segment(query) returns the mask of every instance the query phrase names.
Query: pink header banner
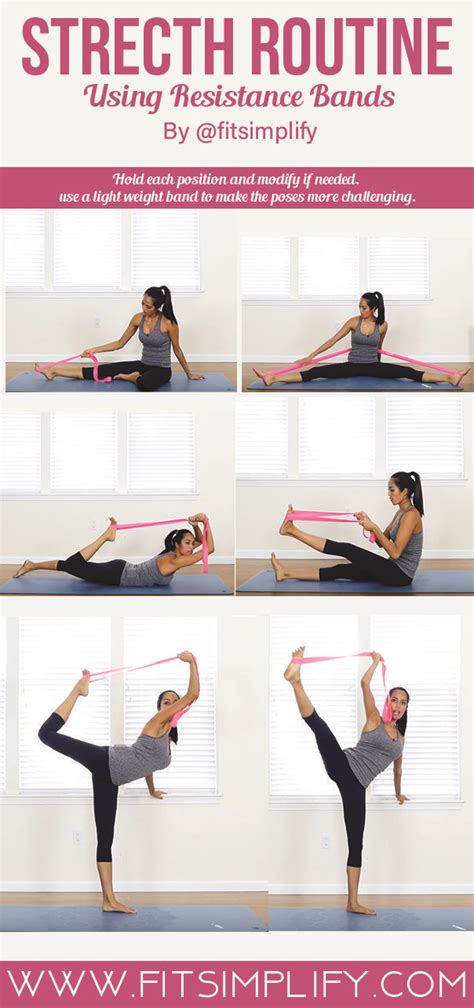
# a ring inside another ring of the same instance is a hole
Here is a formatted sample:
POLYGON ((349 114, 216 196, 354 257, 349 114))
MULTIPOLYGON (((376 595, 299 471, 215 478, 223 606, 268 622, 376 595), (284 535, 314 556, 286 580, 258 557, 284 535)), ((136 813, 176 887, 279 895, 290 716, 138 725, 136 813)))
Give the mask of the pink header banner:
POLYGON ((426 1008, 456 1008, 473 1004, 472 969, 468 962, 369 962, 204 962, 142 962, 88 961, 52 962, 5 962, 0 973, 0 1002, 3 1008, 27 1005, 50 1008, 60 1004, 80 1008, 109 1007, 134 1008, 138 1005, 195 1008, 207 1003, 219 1008, 232 1005, 241 1008, 265 1005, 276 1008, 297 1004, 326 1005, 336 1008, 359 1006, 396 1004, 400 1008, 422 1004, 426 1008))
POLYGON ((474 169, 465 167, 390 167, 352 168, 348 167, 280 168, 182 168, 12 167, 2 169, 0 198, 2 208, 30 209, 139 208, 254 209, 468 209, 474 206, 474 169))

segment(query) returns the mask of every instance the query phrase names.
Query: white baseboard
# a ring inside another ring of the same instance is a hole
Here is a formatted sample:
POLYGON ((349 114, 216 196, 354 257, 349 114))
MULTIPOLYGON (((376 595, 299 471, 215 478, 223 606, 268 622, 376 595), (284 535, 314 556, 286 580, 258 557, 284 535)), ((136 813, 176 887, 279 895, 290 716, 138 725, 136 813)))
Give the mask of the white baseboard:
MULTIPOLYGON (((258 356, 252 355, 243 355, 242 362, 247 364, 262 363, 272 363, 276 361, 283 363, 292 363, 305 356, 308 351, 304 348, 299 356, 296 352, 291 356, 278 353, 268 354, 263 354, 258 356)), ((470 363, 474 361, 474 356, 467 354, 457 354, 453 353, 448 355, 445 354, 441 355, 423 354, 424 359, 428 362, 438 363, 448 362, 459 363, 470 363)), ((414 352, 412 347, 410 352, 414 352)))
MULTIPOLYGON (((209 559, 209 566, 216 565, 234 565, 234 557, 231 555, 217 555, 213 554, 209 559)), ((21 556, 0 556, 0 565, 20 565, 26 559, 23 553, 21 556)), ((121 557, 131 563, 141 563, 149 559, 149 556, 144 556, 140 557, 121 557)), ((44 556, 39 556, 29 555, 28 559, 35 563, 45 559, 44 556)), ((199 570, 198 566, 196 569, 199 570)))
MULTIPOLYGON (((189 362, 216 363, 237 363, 236 354, 224 354, 220 353, 212 354, 198 354, 186 353, 186 358, 189 362)), ((34 355, 34 360, 43 363, 50 363, 64 358, 64 347, 58 351, 53 351, 48 355, 41 353, 34 355)), ((33 363, 32 354, 8 354, 5 359, 7 363, 33 363)), ((117 363, 118 359, 116 355, 106 354, 101 354, 100 363, 117 363)), ((121 360, 124 362, 137 358, 128 356, 121 360)), ((87 359, 84 358, 82 364, 87 365, 87 359)), ((173 358, 172 363, 177 363, 173 358)))
MULTIPOLYGON (((362 883, 360 887, 360 893, 366 895, 470 895, 474 890, 473 884, 469 882, 463 883, 443 883, 434 882, 430 883, 383 884, 362 883)), ((345 884, 307 884, 292 883, 279 885, 275 884, 269 884, 269 895, 345 895, 347 891, 345 884)))
MULTIPOLYGON (((446 550, 438 549, 424 550, 422 560, 468 560, 474 558, 474 550, 469 548, 463 549, 446 550)), ((301 551, 293 550, 283 550, 279 548, 277 552, 278 559, 282 561, 297 560, 310 560, 314 561, 324 559, 330 559, 326 555, 312 554, 309 556, 301 551)), ((270 562, 270 550, 260 550, 238 550, 236 554, 237 559, 242 560, 261 560, 270 562)), ((333 559, 337 559, 336 554, 333 559)))
MULTIPOLYGON (((211 893, 234 892, 267 892, 267 882, 262 880, 228 881, 217 882, 213 880, 195 881, 171 881, 167 882, 145 881, 139 881, 125 882, 114 879, 114 891, 119 892, 155 892, 159 893, 176 892, 187 892, 192 893, 207 892, 211 893)), ((27 892, 38 893, 43 892, 54 893, 75 892, 79 893, 90 892, 100 892, 99 882, 95 880, 82 882, 72 881, 57 882, 53 881, 23 881, 3 882, 0 891, 7 893, 16 892, 27 892)))

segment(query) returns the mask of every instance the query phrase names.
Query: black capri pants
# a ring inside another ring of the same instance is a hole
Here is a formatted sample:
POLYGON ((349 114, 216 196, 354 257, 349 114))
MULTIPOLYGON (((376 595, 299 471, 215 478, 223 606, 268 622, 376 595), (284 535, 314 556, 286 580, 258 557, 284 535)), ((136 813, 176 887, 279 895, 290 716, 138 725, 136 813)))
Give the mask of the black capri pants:
POLYGON ((364 376, 391 379, 406 379, 421 382, 424 373, 411 367, 387 363, 358 364, 349 362, 330 365, 316 366, 300 373, 304 383, 319 378, 348 378, 364 376))
POLYGON ((342 556, 349 560, 350 564, 337 564, 333 566, 320 568, 319 575, 321 581, 330 581, 340 579, 360 581, 373 580, 386 585, 399 587, 411 585, 412 579, 402 571, 394 561, 374 554, 365 549, 349 543, 333 541, 327 538, 323 553, 332 556, 342 556))
MULTIPOLYGON (((170 381, 172 373, 171 368, 158 366, 153 366, 145 364, 140 361, 128 361, 119 363, 101 364, 98 368, 98 378, 113 377, 120 374, 129 374, 138 371, 140 375, 136 382, 136 386, 140 391, 147 392, 157 391, 162 386, 166 384, 170 381)), ((93 380, 93 367, 82 367, 83 380, 93 380)))
POLYGON ((348 854, 347 865, 356 868, 361 867, 363 842, 366 814, 366 790, 356 777, 351 768, 345 754, 334 735, 324 720, 313 710, 312 714, 304 719, 315 735, 317 745, 327 773, 331 780, 335 782, 339 790, 343 805, 343 811, 348 843, 348 854))
POLYGON ((57 566, 57 570, 65 572, 83 580, 98 584, 109 586, 118 586, 126 563, 123 559, 116 559, 106 562, 98 562, 86 561, 80 551, 68 557, 66 560, 59 560, 57 566))
POLYGON ((79 763, 88 769, 92 776, 94 814, 97 836, 97 847, 96 858, 97 862, 112 862, 112 847, 117 806, 118 787, 111 780, 108 758, 109 746, 98 746, 58 733, 65 723, 62 717, 54 711, 39 729, 38 736, 45 745, 79 763))

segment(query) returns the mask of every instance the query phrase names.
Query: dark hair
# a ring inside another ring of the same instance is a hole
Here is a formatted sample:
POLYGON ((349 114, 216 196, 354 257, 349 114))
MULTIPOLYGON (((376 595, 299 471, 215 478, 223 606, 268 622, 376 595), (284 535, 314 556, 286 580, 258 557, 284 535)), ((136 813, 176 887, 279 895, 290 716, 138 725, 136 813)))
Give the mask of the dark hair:
POLYGON ((165 317, 171 322, 176 324, 177 320, 174 314, 171 296, 171 293, 168 287, 163 285, 159 287, 150 287, 145 291, 145 295, 150 297, 153 300, 154 306, 157 310, 161 310, 165 317))
MULTIPOLYGON (((171 692, 175 693, 176 697, 180 700, 179 694, 174 690, 165 690, 160 693, 157 702, 157 708, 159 711, 162 700, 166 693, 171 692)), ((169 733, 170 740, 177 744, 178 740, 178 732, 177 727, 171 727, 169 733)))
POLYGON ((410 472, 400 471, 395 473, 390 477, 396 484, 399 490, 402 491, 406 489, 410 500, 413 498, 412 502, 422 517, 424 512, 423 496, 420 475, 414 471, 410 472))
POLYGON ((186 534, 194 535, 189 529, 182 528, 180 529, 176 529, 167 534, 164 541, 164 548, 159 555, 162 555, 172 551, 177 544, 179 545, 186 534))
POLYGON ((362 297, 368 304, 375 314, 377 324, 382 325, 385 321, 385 308, 383 296, 380 292, 376 291, 372 292, 367 292, 362 295, 362 297))
MULTIPOLYGON (((407 710, 406 710, 402 717, 397 723, 397 728, 401 735, 404 736, 406 732, 407 722, 407 710)), ((392 697, 392 694, 397 690, 401 690, 406 693, 407 699, 407 707, 410 701, 410 696, 408 692, 405 687, 394 687, 389 690, 389 696, 392 697)))

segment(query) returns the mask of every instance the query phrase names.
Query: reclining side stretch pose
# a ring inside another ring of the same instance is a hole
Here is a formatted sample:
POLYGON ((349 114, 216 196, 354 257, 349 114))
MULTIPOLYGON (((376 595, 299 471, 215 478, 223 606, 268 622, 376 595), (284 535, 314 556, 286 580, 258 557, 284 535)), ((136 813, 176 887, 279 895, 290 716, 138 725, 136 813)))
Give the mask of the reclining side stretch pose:
MULTIPOLYGON (((64 560, 52 560, 35 563, 26 559, 13 577, 18 577, 35 571, 44 570, 64 572, 88 582, 109 586, 134 587, 147 587, 170 584, 174 575, 181 569, 199 563, 203 558, 201 523, 204 527, 208 521, 206 514, 199 513, 187 519, 193 528, 192 532, 185 528, 175 529, 166 536, 163 549, 160 554, 138 564, 134 564, 122 559, 115 559, 104 563, 90 562, 92 558, 105 542, 114 541, 117 533, 117 522, 115 518, 110 518, 110 525, 94 542, 64 560)), ((207 525, 208 554, 214 552, 215 548, 211 527, 207 525)))
MULTIPOLYGON (((146 290, 142 299, 142 311, 135 314, 121 337, 111 343, 89 348, 83 351, 81 356, 86 357, 92 354, 123 349, 137 331, 143 347, 141 360, 127 361, 114 364, 101 364, 98 368, 98 379, 108 378, 125 380, 134 383, 139 391, 149 392, 157 390, 171 380, 171 346, 189 381, 204 379, 204 375, 192 373, 179 343, 179 328, 174 312, 169 288, 164 285, 160 287, 151 287, 146 290)), ((48 380, 61 377, 89 380, 93 380, 93 368, 79 365, 46 368, 36 363, 35 370, 44 374, 48 380)))
POLYGON ((385 585, 403 587, 412 583, 421 558, 423 545, 423 500, 421 482, 418 473, 401 471, 392 475, 388 483, 388 495, 392 504, 398 507, 398 512, 384 531, 363 512, 355 512, 355 517, 362 528, 374 534, 376 544, 388 554, 388 559, 379 556, 368 550, 352 544, 332 540, 306 533, 296 527, 291 520, 292 505, 280 528, 280 534, 294 538, 327 556, 342 556, 350 563, 318 568, 307 574, 298 573, 287 569, 272 552, 271 560, 277 581, 287 580, 330 581, 340 579, 360 581, 372 580, 385 585))
POLYGON ((328 776, 336 783, 341 796, 348 844, 347 877, 348 892, 347 911, 374 915, 375 911, 359 904, 358 893, 362 861, 362 852, 366 812, 366 790, 372 780, 393 762, 394 774, 395 796, 400 805, 408 800, 401 790, 402 757, 407 721, 407 709, 410 697, 406 689, 399 687, 390 689, 392 713, 392 722, 384 723, 376 706, 370 685, 381 656, 374 651, 372 664, 362 678, 361 683, 366 719, 361 736, 355 747, 342 750, 331 730, 319 715, 305 692, 301 679, 301 666, 298 660, 304 657, 305 647, 293 651, 292 660, 284 674, 293 689, 300 714, 313 733, 328 776))
POLYGON ((190 666, 188 687, 182 699, 173 689, 161 692, 157 702, 157 712, 146 723, 140 736, 132 745, 101 746, 82 741, 60 733, 62 728, 69 717, 79 697, 88 695, 90 673, 86 670, 64 701, 47 719, 38 731, 39 738, 45 745, 83 765, 92 774, 94 813, 97 835, 97 867, 103 895, 102 909, 107 912, 136 912, 116 899, 113 888, 112 863, 112 848, 119 786, 145 777, 151 798, 161 799, 165 793, 155 789, 153 773, 168 766, 171 760, 170 740, 177 743, 178 737, 177 728, 170 726, 173 718, 199 698, 199 675, 194 655, 185 651, 176 656, 190 666))
POLYGON ((457 387, 470 368, 462 372, 446 373, 426 370, 420 371, 412 367, 382 362, 378 350, 381 349, 388 329, 388 324, 385 320, 385 308, 382 294, 376 291, 363 294, 359 302, 359 316, 355 316, 346 321, 336 334, 304 358, 297 362, 302 367, 302 371, 294 370, 289 373, 273 375, 254 369, 256 375, 268 386, 278 382, 291 384, 308 382, 317 379, 327 379, 348 378, 364 376, 380 379, 404 379, 427 383, 447 383, 457 387), (350 333, 351 339, 351 348, 348 353, 347 362, 326 364, 309 367, 313 360, 330 349, 350 333))

